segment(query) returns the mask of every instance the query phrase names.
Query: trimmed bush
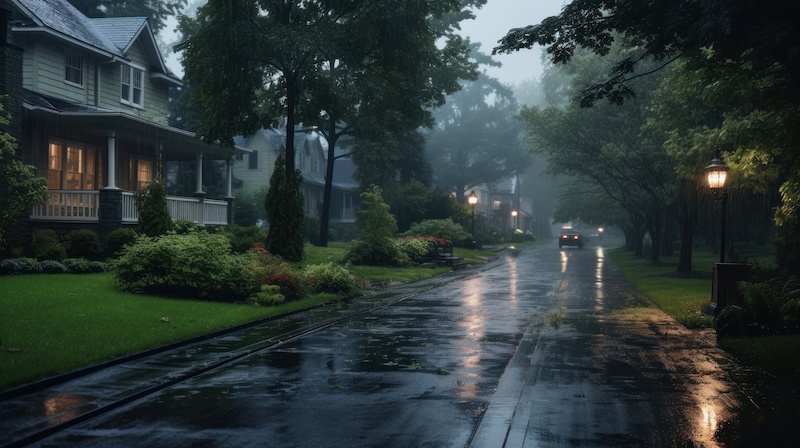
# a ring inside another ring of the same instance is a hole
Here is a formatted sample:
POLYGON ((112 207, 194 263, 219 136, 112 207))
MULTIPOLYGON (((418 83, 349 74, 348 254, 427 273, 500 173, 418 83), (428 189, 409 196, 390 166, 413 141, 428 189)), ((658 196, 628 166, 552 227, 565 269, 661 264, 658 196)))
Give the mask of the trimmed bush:
POLYGON ((180 234, 186 234, 197 231, 201 229, 197 224, 191 221, 185 220, 177 220, 172 222, 172 229, 175 233, 180 234))
POLYGON ((105 271, 105 263, 98 261, 93 261, 82 258, 71 258, 63 260, 62 263, 66 268, 69 273, 97 273, 105 271))
POLYGON ((413 262, 418 263, 424 261, 432 251, 432 243, 427 239, 412 237, 398 238, 396 242, 400 250, 413 262))
POLYGON ((159 178, 154 180, 137 192, 136 197, 136 205, 139 218, 139 232, 146 235, 153 236, 162 235, 173 228, 173 222, 169 215, 167 207, 165 184, 163 179, 159 178))
POLYGON ((225 236, 230 242, 233 252, 244 253, 257 244, 262 244, 266 237, 266 233, 260 228, 256 226, 250 226, 244 227, 236 225, 232 225, 226 227, 220 228, 219 232, 225 236))
POLYGON ((171 296, 232 300, 246 298, 256 286, 254 275, 254 258, 233 254, 230 249, 230 244, 224 236, 203 231, 182 235, 170 234, 155 238, 142 236, 134 244, 123 247, 120 258, 114 264, 115 284, 123 290, 135 290, 140 289, 150 293, 171 296))
POLYGON ((66 250, 55 237, 44 233, 37 233, 34 237, 31 248, 35 258, 40 261, 47 260, 52 260, 59 261, 66 258, 66 250))
POLYGON ((259 292, 249 298, 248 301, 253 304, 260 306, 274 306, 279 305, 285 302, 285 297, 280 292, 280 287, 275 285, 261 285, 259 292))
POLYGON ((14 275, 38 273, 40 272, 39 267, 39 262, 31 258, 13 258, 0 261, 0 275, 14 275))
POLYGON ((42 273, 51 274, 55 274, 64 273, 68 272, 67 268, 61 263, 57 261, 53 260, 46 260, 39 262, 39 271, 42 273))
POLYGON ((454 222, 449 218, 444 219, 439 219, 427 220, 413 224, 409 230, 403 234, 409 236, 430 236, 451 241, 458 246, 464 246, 466 242, 471 241, 472 237, 461 225, 454 222))
POLYGON ((99 236, 96 231, 89 229, 80 229, 73 232, 71 236, 71 246, 68 253, 71 258, 83 258, 95 260, 99 258, 102 253, 99 236))
POLYGON ((294 272, 291 266, 285 263, 274 265, 268 265, 266 274, 262 276, 259 285, 273 285, 279 287, 279 292, 284 296, 287 301, 296 300, 305 296, 305 291, 300 276, 294 272))
POLYGON ((138 237, 137 232, 131 228, 118 228, 108 234, 106 238, 106 251, 109 256, 116 256, 119 251, 127 244, 131 244, 135 242, 138 237))
POLYGON ((332 263, 312 265, 306 267, 304 274, 307 285, 315 292, 320 293, 329 293, 341 296, 350 296, 360 291, 362 285, 358 278, 343 266, 332 263))

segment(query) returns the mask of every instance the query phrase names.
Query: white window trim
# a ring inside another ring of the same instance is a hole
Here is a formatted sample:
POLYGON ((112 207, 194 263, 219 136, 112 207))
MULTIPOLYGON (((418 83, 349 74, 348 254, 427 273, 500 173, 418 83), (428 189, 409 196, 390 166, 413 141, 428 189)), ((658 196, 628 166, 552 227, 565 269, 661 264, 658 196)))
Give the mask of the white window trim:
POLYGON ((67 51, 64 55, 64 83, 74 87, 84 88, 85 72, 85 64, 84 57, 76 53, 67 51), (70 56, 73 56, 79 59, 81 63, 80 72, 80 83, 76 83, 67 79, 67 67, 68 69, 67 61, 70 56))
POLYGON ((144 101, 145 91, 144 86, 145 74, 146 72, 144 68, 136 64, 122 64, 120 70, 120 102, 137 108, 144 109, 144 101), (123 85, 122 80, 123 73, 126 67, 131 70, 131 81, 128 89, 129 97, 133 98, 134 89, 133 88, 133 80, 134 70, 141 72, 141 84, 140 88, 141 92, 141 103, 136 103, 131 100, 129 100, 122 98, 121 91, 123 85))

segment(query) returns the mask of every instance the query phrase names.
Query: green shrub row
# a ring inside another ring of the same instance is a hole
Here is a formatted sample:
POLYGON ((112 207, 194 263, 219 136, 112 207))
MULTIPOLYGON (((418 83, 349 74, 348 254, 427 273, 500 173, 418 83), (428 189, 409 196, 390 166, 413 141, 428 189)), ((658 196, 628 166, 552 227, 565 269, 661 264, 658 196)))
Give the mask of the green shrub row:
POLYGON ((120 289, 168 296, 233 301, 246 300, 259 304, 275 304, 299 299, 310 293, 327 293, 339 295, 353 295, 361 288, 361 282, 344 267, 333 265, 314 265, 306 267, 305 271, 299 271, 278 257, 265 250, 260 242, 256 242, 250 249, 243 253, 233 252, 227 235, 199 230, 184 234, 170 233, 157 237, 140 236, 134 243, 124 247, 118 260, 113 262, 114 282, 120 289))
POLYGON ((102 262, 83 258, 71 258, 60 261, 50 260, 37 261, 35 258, 13 258, 0 261, 0 275, 15 275, 45 273, 94 273, 106 271, 106 264, 102 262))

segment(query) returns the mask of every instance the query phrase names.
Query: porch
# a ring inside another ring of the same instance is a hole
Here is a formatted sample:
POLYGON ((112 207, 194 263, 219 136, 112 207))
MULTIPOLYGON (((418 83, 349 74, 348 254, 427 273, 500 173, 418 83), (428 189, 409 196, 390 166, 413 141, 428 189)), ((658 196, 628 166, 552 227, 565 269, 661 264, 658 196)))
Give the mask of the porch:
MULTIPOLYGON (((93 223, 100 222, 101 208, 108 207, 110 212, 106 215, 116 215, 115 210, 121 211, 119 218, 121 223, 129 224, 138 223, 138 215, 135 202, 135 193, 127 191, 117 191, 101 202, 101 191, 59 190, 49 190, 50 200, 46 203, 35 206, 31 212, 30 217, 31 221, 76 222, 93 223)), ((229 225, 229 201, 207 199, 200 197, 167 196, 167 206, 170 217, 174 220, 184 220, 192 222, 198 225, 229 225)))

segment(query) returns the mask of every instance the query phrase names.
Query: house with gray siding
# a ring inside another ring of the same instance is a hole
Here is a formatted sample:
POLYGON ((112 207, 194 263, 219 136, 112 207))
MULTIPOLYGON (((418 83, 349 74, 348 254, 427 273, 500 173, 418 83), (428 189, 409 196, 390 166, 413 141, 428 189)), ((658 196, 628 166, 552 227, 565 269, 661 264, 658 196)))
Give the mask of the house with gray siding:
MULTIPOLYGON (((242 155, 233 161, 232 171, 235 184, 240 185, 244 190, 254 192, 268 187, 278 155, 285 151, 286 129, 261 129, 252 135, 235 137, 234 142, 236 146, 247 149, 249 153, 242 155)), ((301 191, 304 198, 304 212, 306 216, 319 216, 321 208, 325 183, 326 156, 327 150, 319 133, 313 129, 297 129, 295 133, 295 167, 300 170, 302 178, 301 191)), ((355 223, 355 207, 353 197, 357 186, 352 177, 354 168, 350 159, 340 158, 335 161, 333 178, 330 217, 332 223, 355 223)))
POLYGON ((168 125, 168 89, 181 85, 181 80, 167 69, 147 19, 142 17, 87 18, 65 0, 1 0, 0 7, 5 24, 5 41, 0 88, 9 94, 9 109, 14 115, 10 130, 16 129, 21 159, 37 168, 39 174, 47 179, 51 200, 32 209, 23 227, 28 230, 49 229, 61 232, 76 228, 91 228, 99 231, 102 240, 114 228, 137 224, 138 218, 134 198, 137 191, 164 173, 164 168, 169 162, 190 161, 198 166, 195 192, 189 197, 168 196, 169 211, 173 219, 189 220, 202 225, 224 225, 232 222, 231 170, 233 159, 245 151, 203 144, 192 133, 168 125), (226 197, 209 198, 203 190, 203 159, 227 162, 228 187, 226 197))

